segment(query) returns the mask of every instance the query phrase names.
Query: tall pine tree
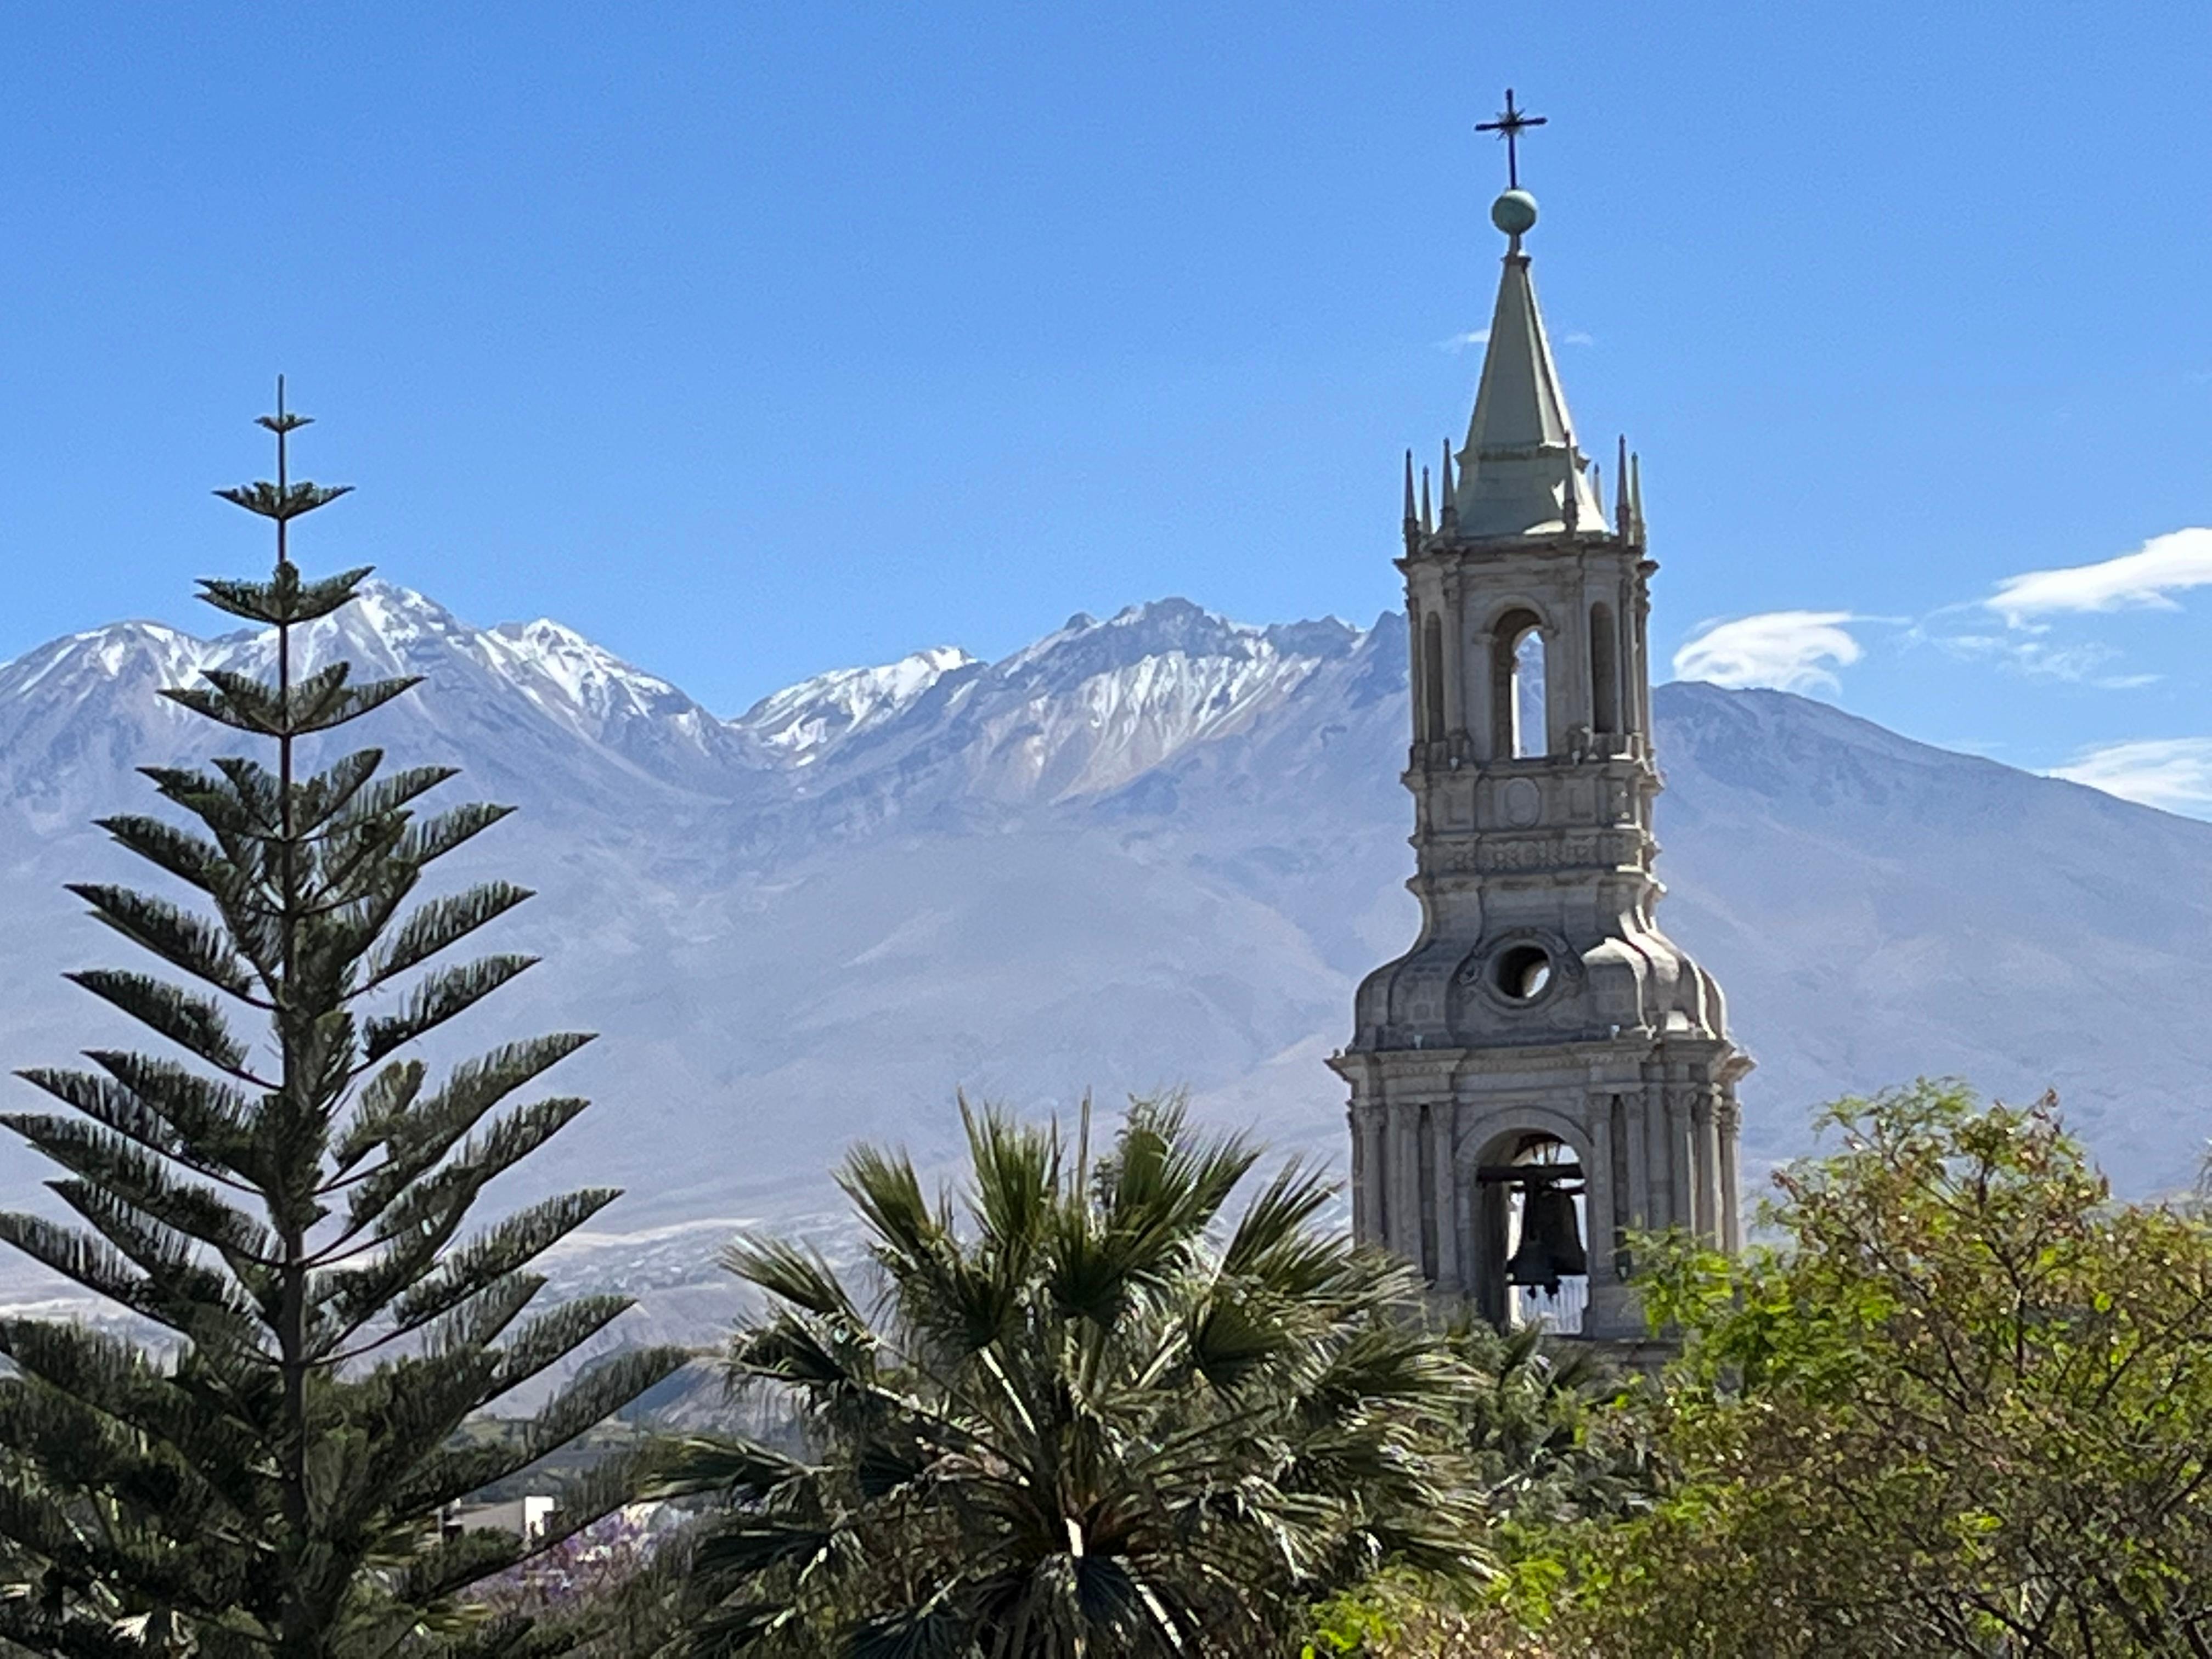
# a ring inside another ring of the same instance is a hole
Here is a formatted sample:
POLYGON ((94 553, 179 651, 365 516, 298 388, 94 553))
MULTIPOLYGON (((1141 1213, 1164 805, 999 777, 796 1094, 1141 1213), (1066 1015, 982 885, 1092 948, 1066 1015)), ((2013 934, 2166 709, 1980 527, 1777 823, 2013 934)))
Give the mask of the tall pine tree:
MULTIPOLYGON (((205 899, 199 908, 116 884, 73 887, 101 921, 188 981, 106 969, 72 978, 187 1056, 94 1050, 89 1068, 21 1074, 65 1109, 0 1118, 65 1172, 50 1186, 81 1225, 20 1213, 0 1216, 0 1239, 170 1334, 148 1346, 76 1323, 0 1320, 0 1638, 38 1654, 197 1653, 335 1659, 410 1651, 429 1636, 489 1651, 510 1635, 471 1624, 453 1597, 530 1547, 509 1534, 438 1536, 441 1508, 541 1458, 618 1410, 681 1362, 675 1350, 636 1351, 580 1372, 514 1435, 464 1437, 466 1419, 577 1355, 628 1304, 611 1295, 532 1310, 544 1282, 533 1261, 617 1196, 603 1188, 547 1200, 478 1230, 469 1220, 481 1191, 573 1121, 586 1103, 563 1096, 509 1103, 590 1038, 569 1032, 502 1044, 431 1080, 417 1044, 532 965, 512 953, 451 963, 445 955, 530 896, 502 881, 419 898, 425 871, 507 815, 495 805, 418 811, 450 768, 387 769, 370 748, 307 772, 309 741, 361 719, 416 684, 407 678, 356 684, 343 660, 307 667, 303 630, 354 599, 367 568, 309 581, 290 560, 290 526, 345 491, 289 478, 288 439, 307 421, 287 411, 278 381, 276 479, 217 493, 275 525, 276 568, 268 581, 204 580, 201 597, 222 612, 273 630, 274 681, 224 671, 165 696, 250 740, 262 756, 146 770, 160 794, 195 823, 134 814, 101 822, 114 841, 205 899)), ((584 1525, 631 1496, 635 1469, 611 1465, 569 1497, 563 1528, 584 1525)))

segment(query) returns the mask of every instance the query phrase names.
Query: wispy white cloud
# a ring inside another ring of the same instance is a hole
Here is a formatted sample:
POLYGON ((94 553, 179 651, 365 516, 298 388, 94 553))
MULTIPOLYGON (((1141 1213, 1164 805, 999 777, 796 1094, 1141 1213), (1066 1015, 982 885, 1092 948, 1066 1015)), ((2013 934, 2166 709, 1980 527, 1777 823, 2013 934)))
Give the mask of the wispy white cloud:
POLYGON ((2212 817, 2212 738, 2200 738, 2135 740, 2103 745, 2086 750, 2070 764, 2053 769, 2052 775, 2093 787, 2120 797, 2165 810, 2212 817))
POLYGON ((1578 330, 1566 332, 1563 337, 1564 343, 1571 345, 1591 346, 1596 344, 1594 337, 1589 332, 1578 330))
POLYGON ((2061 644, 2036 634, 1941 633, 1916 627, 1909 639, 1929 641, 1951 655, 1967 660, 1992 661, 2021 674, 2111 690, 2130 690, 2156 683, 2163 677, 2154 673, 2118 673, 2100 672, 2122 655, 2114 647, 2095 641, 2061 644))
POLYGON ((1796 692, 1840 690, 1834 669, 1856 663, 1865 653, 1844 624, 1864 619, 1845 611, 1790 611, 1760 614, 1710 624, 1674 654, 1673 665, 1676 676, 1734 688, 1767 687, 1796 692))
POLYGON ((2154 538, 2135 552, 2094 563, 2027 573, 2002 579, 1996 593, 1982 603, 2014 628, 2027 627, 2052 614, 2106 611, 2129 608, 2178 609, 2173 593, 2212 584, 2212 528, 2191 527, 2154 538))
POLYGON ((1457 354, 1471 348, 1486 344, 1490 337, 1489 330, 1485 328, 1455 335, 1437 343, 1438 349, 1457 354))

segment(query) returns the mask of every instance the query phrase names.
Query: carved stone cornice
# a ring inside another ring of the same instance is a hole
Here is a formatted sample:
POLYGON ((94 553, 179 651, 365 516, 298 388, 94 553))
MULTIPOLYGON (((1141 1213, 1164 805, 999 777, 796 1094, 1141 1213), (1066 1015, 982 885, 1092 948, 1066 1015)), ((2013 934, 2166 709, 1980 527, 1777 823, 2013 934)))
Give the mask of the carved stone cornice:
POLYGON ((1477 832, 1461 835, 1431 834, 1419 847, 1421 873, 1439 875, 1588 869, 1644 871, 1647 838, 1638 828, 1612 827, 1516 833, 1477 832))

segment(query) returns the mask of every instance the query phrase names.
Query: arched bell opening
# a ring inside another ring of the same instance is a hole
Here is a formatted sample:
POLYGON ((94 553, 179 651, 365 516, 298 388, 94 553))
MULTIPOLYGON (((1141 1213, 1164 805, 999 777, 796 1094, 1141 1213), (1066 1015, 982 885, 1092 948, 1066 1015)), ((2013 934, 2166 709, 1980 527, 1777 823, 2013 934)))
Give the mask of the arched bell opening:
POLYGON ((1531 610, 1516 609, 1498 618, 1492 629, 1492 706, 1493 712, 1493 753, 1502 758, 1541 757, 1549 752, 1546 698, 1546 646, 1542 620, 1531 610))
POLYGON ((1473 1279, 1478 1310, 1501 1331, 1537 1326, 1563 1335, 1582 1331, 1589 1291, 1587 1186, 1583 1162, 1574 1148, 1555 1136, 1532 1131, 1507 1137, 1478 1168, 1475 1221, 1477 1259, 1473 1279))

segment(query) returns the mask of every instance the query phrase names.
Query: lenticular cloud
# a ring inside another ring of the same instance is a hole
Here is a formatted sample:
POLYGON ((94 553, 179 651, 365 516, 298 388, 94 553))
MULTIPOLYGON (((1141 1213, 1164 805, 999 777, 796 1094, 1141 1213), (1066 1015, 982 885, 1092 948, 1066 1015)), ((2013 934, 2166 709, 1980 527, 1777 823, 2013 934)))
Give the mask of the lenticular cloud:
POLYGON ((1763 687, 1802 693, 1840 689, 1833 669, 1859 661, 1864 650, 1844 625, 1857 619, 1850 612, 1791 611, 1760 614, 1713 624, 1680 649, 1672 660, 1677 678, 1703 681, 1733 689, 1763 687))
POLYGON ((2002 580, 1996 592, 1983 603, 2013 626, 2023 626, 2043 616, 2057 613, 2106 611, 2127 608, 2174 609, 2173 592, 2212 585, 2212 528, 2190 527, 2154 538, 2135 552, 2094 563, 2026 573, 2002 580))

